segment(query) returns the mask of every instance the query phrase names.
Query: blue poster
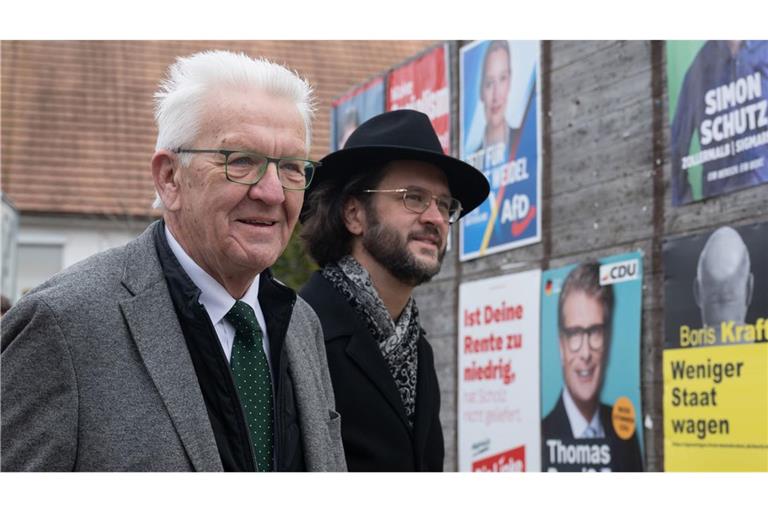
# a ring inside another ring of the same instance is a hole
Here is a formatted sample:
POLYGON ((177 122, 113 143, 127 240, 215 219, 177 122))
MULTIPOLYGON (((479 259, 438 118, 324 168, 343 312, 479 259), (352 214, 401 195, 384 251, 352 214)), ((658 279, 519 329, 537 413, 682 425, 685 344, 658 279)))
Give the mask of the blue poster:
POLYGON ((538 242, 541 237, 540 157, 541 143, 539 114, 540 110, 539 41, 477 41, 460 49, 460 158, 481 170, 489 180, 491 189, 488 199, 476 209, 462 218, 460 225, 460 260, 464 261, 486 255, 538 242))
POLYGON ((640 385, 640 347, 643 269, 641 252, 632 252, 613 256, 547 271, 542 274, 541 327, 541 357, 542 471, 643 471, 643 439, 640 385))
POLYGON ((666 43, 667 83, 669 97, 672 205, 679 206, 762 184, 768 183, 768 41, 711 40, 707 41, 670 41, 666 43))
POLYGON ((347 138, 361 123, 385 111, 385 86, 384 77, 380 76, 356 88, 332 102, 331 123, 331 151, 335 151, 344 147, 347 138))

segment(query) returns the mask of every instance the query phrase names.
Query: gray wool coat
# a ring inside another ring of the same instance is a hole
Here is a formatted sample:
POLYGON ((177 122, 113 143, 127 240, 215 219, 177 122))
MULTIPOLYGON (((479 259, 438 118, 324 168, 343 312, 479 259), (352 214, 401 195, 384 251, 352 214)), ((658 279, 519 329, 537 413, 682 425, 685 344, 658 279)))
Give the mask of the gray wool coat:
MULTIPOLYGON (((156 252, 150 228, 126 246, 100 253, 62 272, 25 296, 2 320, 0 457, 3 471, 219 471, 223 469, 198 381, 156 252)), ((296 396, 306 466, 309 471, 344 471, 346 467, 340 435, 340 416, 336 413, 320 323, 311 308, 298 297, 286 335, 285 347, 296 396)))

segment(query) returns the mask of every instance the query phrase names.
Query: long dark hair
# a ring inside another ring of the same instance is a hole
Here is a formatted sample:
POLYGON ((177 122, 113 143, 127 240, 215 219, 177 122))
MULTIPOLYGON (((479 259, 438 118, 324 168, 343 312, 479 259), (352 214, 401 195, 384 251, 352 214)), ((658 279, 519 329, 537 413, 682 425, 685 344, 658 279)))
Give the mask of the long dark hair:
POLYGON ((320 267, 334 262, 351 253, 353 236, 346 228, 343 215, 344 206, 349 198, 355 197, 367 208, 372 199, 370 194, 362 193, 363 190, 376 187, 383 177, 383 164, 379 164, 369 171, 354 175, 345 183, 341 183, 337 180, 327 180, 319 184, 308 194, 301 233, 301 238, 307 251, 320 267))

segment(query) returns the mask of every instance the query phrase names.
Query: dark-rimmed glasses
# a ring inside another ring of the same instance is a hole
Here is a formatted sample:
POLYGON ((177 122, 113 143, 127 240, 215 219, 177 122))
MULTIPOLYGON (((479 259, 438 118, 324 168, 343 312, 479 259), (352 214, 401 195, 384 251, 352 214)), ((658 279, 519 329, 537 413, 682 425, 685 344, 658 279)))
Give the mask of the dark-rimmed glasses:
POLYGON ((599 351, 603 349, 605 328, 604 324, 596 324, 585 328, 584 327, 562 328, 561 335, 565 338, 568 349, 572 352, 578 352, 582 347, 586 338, 589 348, 595 351, 599 351))
POLYGON ((440 213, 444 220, 451 224, 458 220, 462 210, 461 203, 453 197, 437 196, 424 189, 417 187, 407 187, 409 188, 389 189, 367 189, 362 191, 366 193, 398 193, 402 194, 402 200, 406 209, 412 212, 420 214, 426 211, 434 199, 440 213))
POLYGON ((292 157, 275 158, 247 151, 220 149, 186 149, 180 148, 173 152, 178 153, 192 153, 197 154, 201 153, 220 154, 224 156, 224 169, 227 180, 236 183, 247 185, 257 184, 265 174, 269 163, 275 163, 279 180, 283 188, 287 190, 304 190, 309 187, 315 170, 322 163, 310 160, 292 157))

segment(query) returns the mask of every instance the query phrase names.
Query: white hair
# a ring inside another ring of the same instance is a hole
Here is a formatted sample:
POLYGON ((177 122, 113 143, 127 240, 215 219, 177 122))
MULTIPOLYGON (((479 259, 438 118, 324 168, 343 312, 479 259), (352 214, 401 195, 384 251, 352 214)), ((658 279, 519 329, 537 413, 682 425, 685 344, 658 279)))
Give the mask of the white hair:
MULTIPOLYGON (((156 149, 174 150, 192 143, 199 134, 200 120, 205 104, 205 97, 209 92, 221 87, 239 88, 246 87, 262 90, 270 94, 293 101, 296 105, 305 125, 307 151, 311 144, 311 123, 315 114, 316 101, 312 87, 294 71, 263 58, 254 59, 244 54, 225 51, 204 51, 185 57, 180 57, 169 67, 167 78, 160 83, 160 88, 155 94, 155 118, 158 130, 156 149)), ((183 167, 188 166, 192 155, 184 154, 178 159, 183 167)), ((157 191, 153 208, 162 208, 163 204, 157 191)))

